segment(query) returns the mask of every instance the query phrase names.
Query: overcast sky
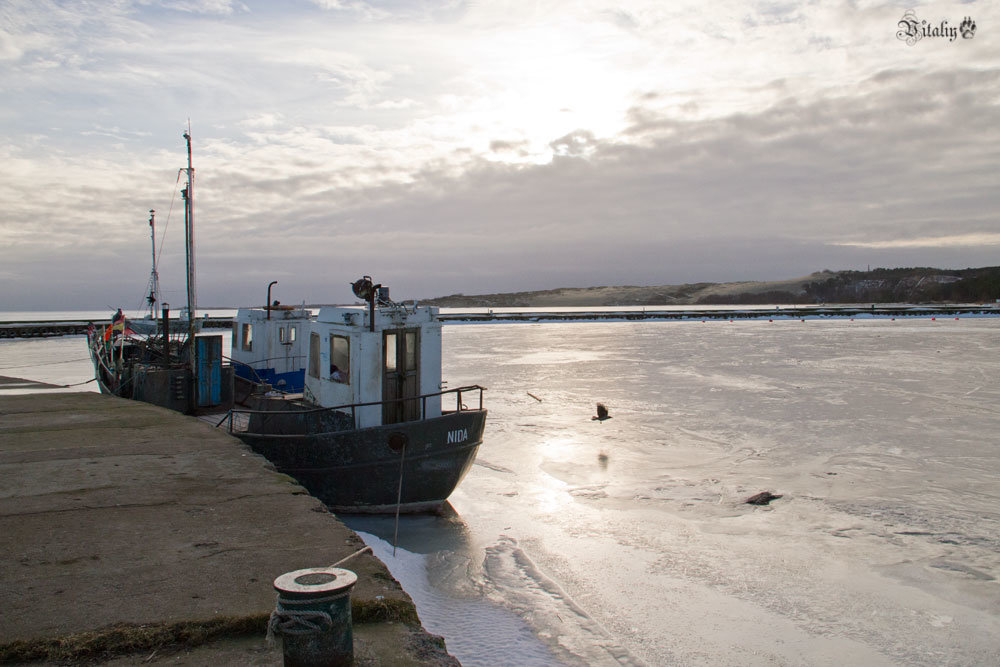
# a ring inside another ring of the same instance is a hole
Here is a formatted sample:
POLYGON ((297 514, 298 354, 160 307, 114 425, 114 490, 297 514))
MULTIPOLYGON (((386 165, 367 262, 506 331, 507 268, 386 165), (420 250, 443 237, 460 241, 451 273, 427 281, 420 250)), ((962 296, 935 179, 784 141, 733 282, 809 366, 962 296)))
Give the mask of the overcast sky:
POLYGON ((207 306, 262 304, 270 281, 284 303, 352 301, 348 283, 366 273, 391 287, 394 299, 578 286, 792 278, 822 269, 928 265, 958 268, 1000 264, 1000 3, 557 0, 544 1, 328 0, 269 2, 226 0, 119 0, 95 1, 3 0, 0 4, 0 309, 140 308, 151 264, 148 209, 155 209, 163 243, 159 272, 167 301, 184 305, 183 215, 177 170, 187 165, 183 133, 189 121, 193 140, 199 304, 207 306), (911 45, 897 36, 906 9, 919 21, 958 30, 966 16, 976 23, 972 39, 926 36, 911 45))

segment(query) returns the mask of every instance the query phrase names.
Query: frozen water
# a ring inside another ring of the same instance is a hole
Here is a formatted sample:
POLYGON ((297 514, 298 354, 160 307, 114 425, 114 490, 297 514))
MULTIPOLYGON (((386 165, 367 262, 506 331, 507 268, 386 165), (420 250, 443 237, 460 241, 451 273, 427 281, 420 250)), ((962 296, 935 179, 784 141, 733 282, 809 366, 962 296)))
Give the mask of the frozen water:
POLYGON ((1000 320, 904 321, 577 323, 445 327, 445 375, 451 387, 476 382, 488 386, 489 421, 478 463, 451 499, 463 540, 432 552, 447 564, 428 569, 431 584, 450 591, 456 578, 475 582, 477 594, 519 614, 565 664, 701 664, 705 665, 996 664, 1000 653, 1000 418, 1000 320), (784 496, 763 508, 743 504, 745 498, 765 489, 784 496), (608 405, 612 420, 592 421, 597 401, 608 405))
MULTIPOLYGON (((24 339, 0 339, 0 376, 27 379, 54 385, 75 384, 65 391, 99 391, 95 382, 86 382, 94 378, 94 368, 88 352, 86 335, 46 338, 24 339)), ((0 386, 0 396, 30 392, 30 389, 0 386)))
MULTIPOLYGON (((514 664, 532 667, 559 664, 543 642, 534 636, 532 627, 505 607, 491 604, 482 594, 476 581, 468 576, 467 563, 459 553, 451 551, 438 535, 421 536, 421 517, 410 517, 402 543, 417 541, 418 545, 437 542, 439 549, 424 553, 410 551, 400 543, 394 550, 390 542, 364 530, 366 526, 376 530, 387 530, 392 539, 392 520, 384 517, 347 517, 347 521, 373 549, 375 555, 386 564, 397 579, 405 582, 405 590, 418 606, 421 622, 429 632, 447 636, 447 649, 466 667, 514 664)), ((436 532, 439 526, 447 532, 441 521, 434 521, 430 529, 436 532)))

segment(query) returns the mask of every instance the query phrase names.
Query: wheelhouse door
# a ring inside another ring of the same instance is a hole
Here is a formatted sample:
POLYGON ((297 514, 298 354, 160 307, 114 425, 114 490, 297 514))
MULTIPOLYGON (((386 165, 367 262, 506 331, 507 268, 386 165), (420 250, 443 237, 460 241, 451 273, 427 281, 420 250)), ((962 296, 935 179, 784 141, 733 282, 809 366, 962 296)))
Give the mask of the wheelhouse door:
POLYGON ((420 402, 415 398, 419 396, 419 330, 396 329, 385 331, 383 335, 383 400, 385 401, 383 409, 383 424, 387 424, 420 419, 420 402))

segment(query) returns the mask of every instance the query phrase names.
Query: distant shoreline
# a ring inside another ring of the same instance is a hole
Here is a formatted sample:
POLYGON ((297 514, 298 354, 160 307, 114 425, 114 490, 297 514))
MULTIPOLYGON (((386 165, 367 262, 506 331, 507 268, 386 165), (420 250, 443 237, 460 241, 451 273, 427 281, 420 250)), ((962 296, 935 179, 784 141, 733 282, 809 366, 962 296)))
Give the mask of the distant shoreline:
POLYGON ((445 324, 506 323, 608 322, 685 321, 751 321, 840 320, 890 320, 984 318, 1000 318, 1000 307, 989 305, 902 305, 892 306, 825 305, 789 307, 780 306, 762 307, 712 307, 688 308, 670 307, 592 311, 565 308, 552 310, 539 309, 525 310, 505 309, 486 309, 487 312, 459 312, 441 313, 439 318, 445 324))
POLYGON ((420 300, 421 304, 460 308, 481 307, 612 307, 697 305, 726 307, 756 305, 779 305, 926 304, 997 303, 1000 299, 1000 267, 955 270, 927 268, 899 269, 877 269, 866 271, 822 271, 793 279, 770 281, 751 281, 650 286, 607 286, 471 295, 459 294, 420 300))
MULTIPOLYGON (((865 271, 820 271, 801 277, 783 280, 716 283, 705 282, 676 285, 642 286, 631 285, 557 288, 544 290, 468 295, 462 293, 430 298, 404 299, 403 303, 416 303, 444 308, 658 308, 689 306, 727 308, 780 306, 787 307, 825 306, 890 308, 919 306, 938 307, 954 306, 987 307, 1000 306, 1000 267, 949 269, 920 267, 896 269, 879 268, 865 271)), ((0 324, 59 321, 70 318, 97 322, 111 317, 109 309, 0 311, 0 324)), ((261 304, 252 306, 202 306, 197 309, 198 316, 230 317, 241 307, 264 308, 261 304)), ((293 304, 313 311, 333 304, 293 304)))
MULTIPOLYGON (((661 304, 657 306, 598 307, 594 310, 587 310, 583 307, 517 308, 468 307, 467 312, 441 312, 438 317, 443 324, 595 322, 683 321, 762 321, 877 319, 995 318, 1000 316, 1000 304, 901 304, 881 305, 841 304, 785 306, 779 305, 717 306, 680 307, 661 304)), ((0 339, 23 339, 83 335, 91 323, 77 319, 34 321, 4 321, 0 312, 0 339)), ((201 322, 206 331, 231 329, 234 318, 228 316, 204 318, 201 322)), ((93 326, 107 326, 111 320, 93 320, 93 326)))

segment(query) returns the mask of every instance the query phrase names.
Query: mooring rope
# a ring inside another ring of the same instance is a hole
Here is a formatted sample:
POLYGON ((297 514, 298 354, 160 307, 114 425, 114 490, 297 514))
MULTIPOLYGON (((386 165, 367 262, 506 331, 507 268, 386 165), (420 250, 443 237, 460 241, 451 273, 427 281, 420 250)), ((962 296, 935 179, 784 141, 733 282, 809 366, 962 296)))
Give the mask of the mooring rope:
MULTIPOLYGON (((316 634, 328 631, 334 624, 329 613, 320 611, 288 608, 290 606, 328 604, 350 594, 348 590, 330 596, 297 600, 283 599, 279 593, 276 599, 276 605, 269 618, 266 640, 269 646, 274 646, 274 635, 299 635, 316 634)), ((341 559, 329 567, 334 568, 366 552, 372 552, 372 547, 367 546, 341 559)))
POLYGON ((57 385, 61 388, 67 388, 81 385, 96 381, 96 378, 91 378, 91 379, 81 382, 71 384, 57 385))
MULTIPOLYGON (((36 381, 40 384, 45 385, 49 387, 64 388, 68 388, 78 386, 92 382, 96 381, 96 378, 91 378, 91 379, 77 383, 67 384, 50 385, 47 383, 40 381, 36 381)), ((32 380, 26 380, 26 382, 37 382, 32 380)))
POLYGON ((337 594, 325 597, 296 600, 283 598, 278 594, 276 600, 276 605, 269 618, 266 640, 269 645, 274 645, 274 635, 298 636, 328 632, 333 626, 333 620, 328 612, 305 609, 296 609, 295 606, 328 604, 349 595, 350 591, 343 591, 337 594))
POLYGON ((40 363, 36 363, 14 366, 0 367, 0 370, 6 370, 26 368, 73 363, 91 360, 87 358, 70 359, 66 360, 40 363))
POLYGON ((215 428, 217 428, 223 424, 226 420, 231 418, 232 414, 232 410, 231 408, 215 426, 215 428))
POLYGON ((329 567, 331 568, 340 566, 342 564, 365 552, 373 552, 371 546, 367 546, 361 549, 338 561, 329 567))
MULTIPOLYGON (((267 637, 268 641, 273 641, 274 635, 299 635, 320 634, 328 631, 333 625, 332 619, 328 613, 320 611, 287 609, 279 602, 270 617, 267 637)), ((309 600, 310 605, 315 601, 309 600)))
POLYGON ((406 445, 404 443, 401 449, 401 458, 397 497, 397 503, 395 515, 393 547, 393 558, 396 554, 396 547, 398 535, 398 529, 401 499, 401 494, 403 479, 404 465, 406 445))

